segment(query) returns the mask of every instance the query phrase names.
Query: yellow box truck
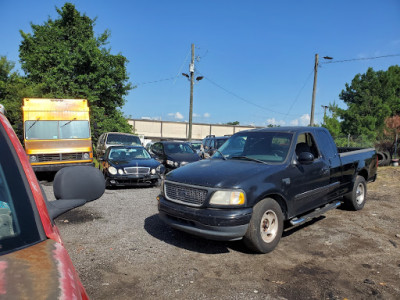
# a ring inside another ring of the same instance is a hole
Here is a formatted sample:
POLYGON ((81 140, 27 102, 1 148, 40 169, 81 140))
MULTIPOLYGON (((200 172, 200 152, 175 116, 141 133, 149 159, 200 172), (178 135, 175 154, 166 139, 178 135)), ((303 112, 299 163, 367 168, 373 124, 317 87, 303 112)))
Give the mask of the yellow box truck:
POLYGON ((25 150, 29 158, 30 163, 35 171, 57 171, 63 167, 77 165, 93 165, 93 155, 89 117, 89 109, 87 100, 83 99, 54 99, 32 98, 23 98, 23 104, 24 140, 25 150))

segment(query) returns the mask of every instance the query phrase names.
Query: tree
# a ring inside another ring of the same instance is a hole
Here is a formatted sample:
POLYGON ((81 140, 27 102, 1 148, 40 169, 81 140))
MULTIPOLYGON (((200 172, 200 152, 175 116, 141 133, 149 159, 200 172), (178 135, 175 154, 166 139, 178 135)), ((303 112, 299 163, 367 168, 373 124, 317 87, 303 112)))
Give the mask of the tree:
POLYGON ((388 118, 385 121, 386 128, 385 129, 385 135, 390 138, 393 142, 394 149, 393 153, 395 158, 397 158, 398 143, 397 145, 397 143, 400 131, 400 115, 396 115, 388 118))
POLYGON ((346 83, 345 88, 341 93, 339 97, 347 104, 347 109, 336 108, 337 116, 341 119, 341 129, 343 133, 347 133, 353 135, 361 135, 365 136, 370 140, 375 139, 382 135, 385 125, 385 119, 392 115, 400 114, 400 66, 392 66, 386 71, 375 71, 370 67, 365 74, 357 74, 352 81, 350 85, 346 83))
POLYGON ((234 121, 232 122, 227 122, 226 125, 231 125, 236 126, 234 125, 238 125, 241 123, 238 121, 234 121))
POLYGON ((54 20, 50 18, 42 25, 31 24, 32 33, 20 32, 23 39, 20 46, 20 59, 22 68, 25 72, 29 83, 38 85, 41 97, 62 98, 83 98, 88 99, 91 111, 92 131, 95 141, 99 133, 110 131, 132 132, 132 129, 120 110, 125 103, 124 97, 132 87, 128 81, 128 77, 126 69, 127 59, 121 54, 114 55, 110 53, 110 49, 105 47, 111 34, 107 30, 98 37, 95 37, 94 32, 95 21, 84 14, 80 14, 72 3, 67 3, 60 9, 56 9, 60 17, 54 20))
POLYGON ((26 79, 13 70, 15 65, 13 62, 7 60, 6 56, 0 56, 0 101, 4 106, 6 110, 6 115, 12 126, 17 135, 20 136, 22 135, 22 99, 27 95, 37 96, 36 85, 28 85, 26 79))

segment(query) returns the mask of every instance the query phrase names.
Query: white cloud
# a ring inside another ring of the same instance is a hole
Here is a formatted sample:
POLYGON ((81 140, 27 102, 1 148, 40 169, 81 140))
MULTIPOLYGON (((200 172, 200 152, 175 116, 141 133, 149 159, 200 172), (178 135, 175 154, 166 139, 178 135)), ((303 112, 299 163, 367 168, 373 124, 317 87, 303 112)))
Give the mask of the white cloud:
POLYGON ((286 124, 285 121, 281 120, 277 120, 274 118, 269 118, 271 119, 267 119, 266 123, 267 125, 271 125, 278 126, 276 125, 283 126, 286 124))
POLYGON ((210 117, 210 113, 207 113, 207 112, 203 114, 204 119, 205 118, 209 118, 210 117))
POLYGON ((200 117, 202 116, 196 113, 193 113, 193 117, 200 117))
POLYGON ((306 126, 309 125, 310 121, 310 116, 309 114, 305 114, 301 116, 300 119, 300 123, 302 126, 306 126))
POLYGON ((309 114, 305 114, 300 117, 301 118, 295 119, 290 121, 290 125, 293 126, 308 126, 310 122, 310 116, 309 114))
POLYGON ((175 112, 177 113, 169 113, 168 116, 170 116, 176 119, 181 120, 184 118, 182 114, 179 112, 175 112))

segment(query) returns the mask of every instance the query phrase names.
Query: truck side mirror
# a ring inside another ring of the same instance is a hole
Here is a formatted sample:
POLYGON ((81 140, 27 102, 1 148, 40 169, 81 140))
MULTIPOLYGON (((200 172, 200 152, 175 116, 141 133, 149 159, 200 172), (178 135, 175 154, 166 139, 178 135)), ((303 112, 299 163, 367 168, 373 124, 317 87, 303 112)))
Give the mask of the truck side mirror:
POLYGON ((308 152, 301 152, 298 157, 298 160, 300 164, 302 164, 306 165, 311 164, 314 160, 314 155, 312 153, 308 152))

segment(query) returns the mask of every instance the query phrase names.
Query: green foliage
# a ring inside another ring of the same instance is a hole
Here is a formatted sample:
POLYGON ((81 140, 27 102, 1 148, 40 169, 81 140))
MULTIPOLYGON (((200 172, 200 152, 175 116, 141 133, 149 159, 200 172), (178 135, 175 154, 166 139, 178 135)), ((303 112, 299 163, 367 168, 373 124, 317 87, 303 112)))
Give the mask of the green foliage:
POLYGON ((227 122, 226 125, 238 125, 241 123, 238 121, 235 121, 231 122, 227 122))
MULTIPOLYGON (((28 83, 36 85, 39 89, 39 97, 64 98, 83 98, 88 99, 91 111, 92 129, 94 141, 97 139, 98 135, 106 131, 132 132, 132 128, 119 110, 125 103, 124 97, 132 87, 128 81, 128 77, 126 69, 127 59, 121 54, 114 55, 110 53, 110 49, 106 48, 110 34, 107 30, 97 38, 94 33, 95 20, 77 11, 72 3, 67 3, 60 9, 56 8, 60 18, 54 20, 50 18, 42 25, 31 24, 32 33, 25 33, 21 30, 22 41, 20 47, 20 58, 22 69, 26 72, 28 83)), ((26 93, 25 97, 32 96, 26 93)))
POLYGON ((22 99, 27 95, 37 96, 36 85, 28 84, 26 79, 13 70, 15 63, 8 61, 6 57, 2 56, 0 58, 0 101, 4 106, 6 110, 6 115, 12 126, 17 135, 22 136, 22 99))
POLYGON ((385 126, 384 120, 388 117, 400 113, 400 66, 392 66, 386 71, 375 71, 370 67, 365 74, 357 74, 352 81, 350 85, 346 83, 346 89, 341 92, 340 97, 347 105, 348 109, 343 109, 337 108, 336 111, 341 121, 342 132, 354 135, 364 135, 371 139, 375 139, 382 134, 385 126))

